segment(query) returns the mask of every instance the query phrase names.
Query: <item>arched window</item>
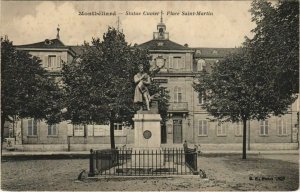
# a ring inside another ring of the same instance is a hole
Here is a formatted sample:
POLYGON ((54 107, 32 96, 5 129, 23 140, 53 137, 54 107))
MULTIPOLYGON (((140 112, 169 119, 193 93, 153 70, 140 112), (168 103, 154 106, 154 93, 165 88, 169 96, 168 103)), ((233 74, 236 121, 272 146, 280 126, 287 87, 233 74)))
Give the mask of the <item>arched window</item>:
POLYGON ((182 102, 182 91, 181 87, 175 87, 174 90, 174 102, 182 102))
POLYGON ((206 103, 206 96, 205 92, 201 92, 203 93, 199 93, 198 97, 199 101, 199 105, 200 104, 202 105, 206 103))
POLYGON ((204 71, 206 66, 206 64, 205 60, 201 59, 199 61, 198 59, 197 66, 197 71, 204 71))

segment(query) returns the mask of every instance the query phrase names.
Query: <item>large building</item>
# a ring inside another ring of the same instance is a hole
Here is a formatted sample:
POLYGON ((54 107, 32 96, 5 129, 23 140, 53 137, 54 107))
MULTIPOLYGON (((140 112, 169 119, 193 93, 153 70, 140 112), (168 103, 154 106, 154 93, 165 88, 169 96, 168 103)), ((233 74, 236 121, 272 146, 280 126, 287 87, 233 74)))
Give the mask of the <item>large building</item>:
MULTIPOLYGON (((181 45, 170 40, 166 26, 161 18, 161 22, 157 26, 157 31, 153 33, 153 39, 137 46, 143 49, 148 49, 152 57, 151 65, 156 65, 162 68, 160 72, 154 79, 169 90, 171 98, 168 112, 169 118, 166 127, 162 127, 162 142, 165 147, 177 146, 181 146, 185 140, 192 144, 201 145, 202 150, 238 150, 242 148, 242 127, 241 123, 225 123, 221 124, 216 121, 211 121, 212 117, 203 109, 202 105, 206 102, 204 97, 193 90, 192 84, 196 79, 197 74, 203 70, 210 71, 212 66, 223 58, 228 54, 234 52, 235 48, 191 48, 186 45, 181 45)), ((109 147, 109 125, 86 125, 87 130, 83 126, 77 125, 73 125, 69 122, 62 122, 56 125, 48 125, 42 121, 36 121, 33 119, 24 119, 14 124, 13 131, 19 148, 26 150, 86 150, 92 148, 102 148, 109 147)), ((296 101, 290 108, 289 113, 280 117, 272 117, 264 121, 249 121, 247 125, 248 129, 247 137, 248 149, 298 149, 298 126, 297 113, 299 109, 296 101)), ((74 57, 82 52, 81 46, 66 46, 59 39, 59 33, 56 39, 46 40, 42 42, 26 45, 17 46, 17 49, 27 51, 32 55, 40 57, 44 66, 55 81, 60 81, 60 71, 62 66, 62 62, 68 63, 72 61, 74 57)), ((115 138, 117 146, 126 144, 128 145, 133 144, 134 132, 131 127, 126 127, 121 124, 115 124, 115 138)))

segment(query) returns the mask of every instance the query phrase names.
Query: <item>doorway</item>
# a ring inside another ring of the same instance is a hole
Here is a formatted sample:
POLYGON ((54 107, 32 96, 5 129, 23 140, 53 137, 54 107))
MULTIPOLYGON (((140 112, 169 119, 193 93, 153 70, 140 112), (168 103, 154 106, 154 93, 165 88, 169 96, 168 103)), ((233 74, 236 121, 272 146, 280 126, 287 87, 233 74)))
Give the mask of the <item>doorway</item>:
POLYGON ((173 120, 173 143, 182 143, 182 120, 180 119, 175 119, 177 120, 173 120))

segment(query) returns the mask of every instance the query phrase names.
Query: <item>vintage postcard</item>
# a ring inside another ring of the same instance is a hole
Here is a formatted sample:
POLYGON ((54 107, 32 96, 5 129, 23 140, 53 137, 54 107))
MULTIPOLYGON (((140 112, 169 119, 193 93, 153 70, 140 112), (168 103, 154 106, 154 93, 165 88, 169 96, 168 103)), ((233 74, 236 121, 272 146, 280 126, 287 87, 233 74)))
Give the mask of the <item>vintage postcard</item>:
POLYGON ((1 1, 1 149, 1 189, 5 191, 196 191, 293 191, 299 189, 299 97, 299 1, 284 2, 259 0, 247 1, 63 1, 1 1))

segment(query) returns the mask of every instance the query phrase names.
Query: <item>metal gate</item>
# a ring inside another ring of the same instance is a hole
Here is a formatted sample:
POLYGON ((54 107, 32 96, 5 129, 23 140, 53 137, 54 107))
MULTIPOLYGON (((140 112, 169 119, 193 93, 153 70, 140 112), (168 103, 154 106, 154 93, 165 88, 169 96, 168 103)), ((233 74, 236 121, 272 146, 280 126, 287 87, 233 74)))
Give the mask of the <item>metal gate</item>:
POLYGON ((119 175, 123 176, 146 175, 179 175, 194 174, 198 174, 197 169, 197 154, 195 153, 188 152, 183 149, 179 148, 167 148, 159 150, 134 150, 130 149, 106 150, 91 150, 90 159, 90 167, 89 176, 93 177, 97 175, 119 175))

